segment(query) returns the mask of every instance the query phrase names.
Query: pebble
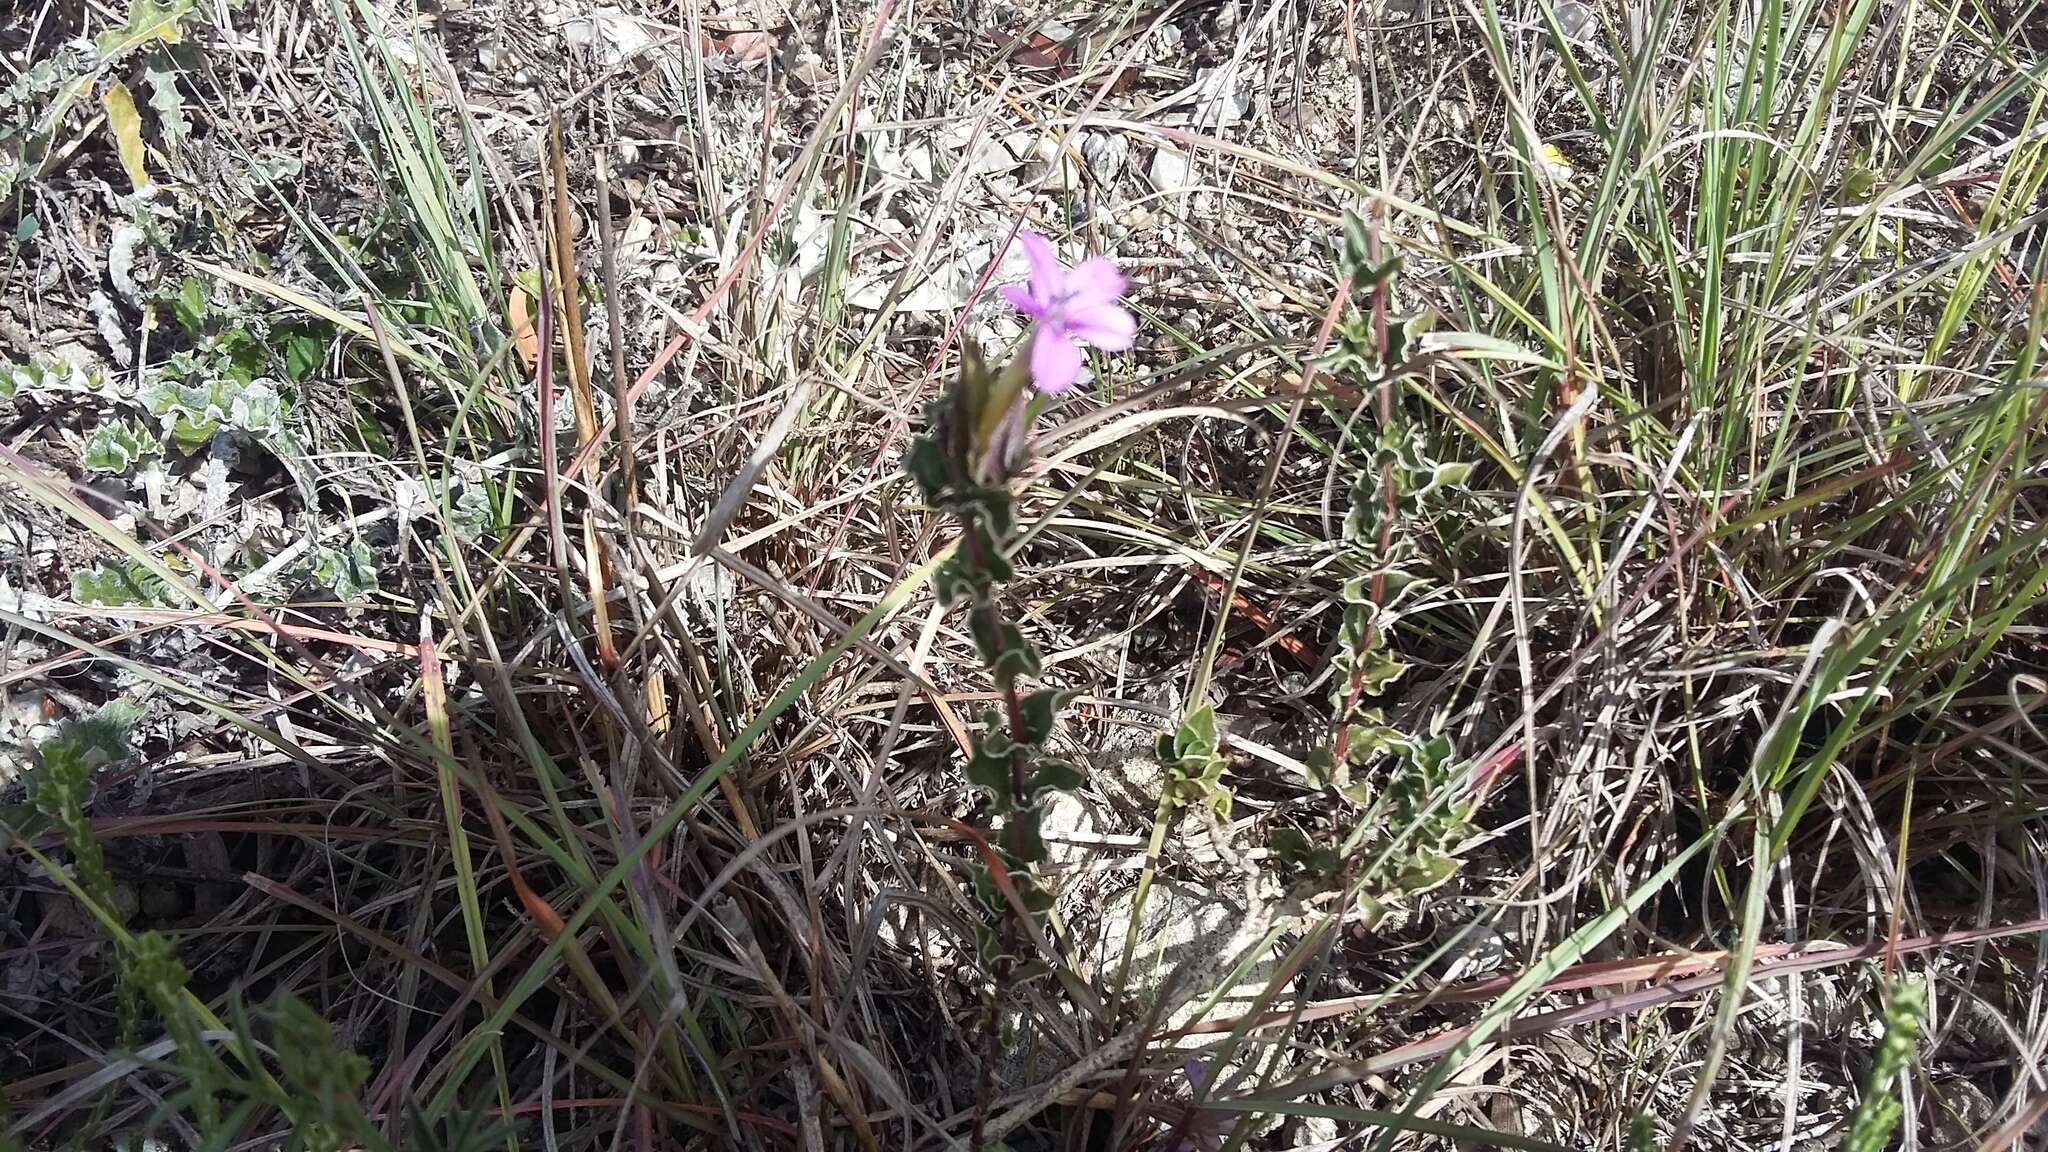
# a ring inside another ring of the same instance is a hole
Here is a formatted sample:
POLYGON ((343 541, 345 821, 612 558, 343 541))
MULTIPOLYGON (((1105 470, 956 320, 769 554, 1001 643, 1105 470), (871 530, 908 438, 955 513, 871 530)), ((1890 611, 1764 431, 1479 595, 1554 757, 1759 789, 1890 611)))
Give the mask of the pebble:
POLYGON ((1119 132, 1088 130, 1080 134, 1079 148, 1095 178, 1105 184, 1111 183, 1121 172, 1128 160, 1131 146, 1128 137, 1119 132))
POLYGON ((1149 176, 1155 187, 1162 191, 1179 190, 1192 183, 1193 169, 1191 160, 1187 154, 1167 147, 1161 147, 1156 150, 1149 169, 1149 176))
POLYGON ((1554 10, 1557 23, 1567 40, 1577 44, 1587 44, 1595 40, 1599 33, 1599 19, 1593 8, 1579 0, 1558 0, 1554 10))

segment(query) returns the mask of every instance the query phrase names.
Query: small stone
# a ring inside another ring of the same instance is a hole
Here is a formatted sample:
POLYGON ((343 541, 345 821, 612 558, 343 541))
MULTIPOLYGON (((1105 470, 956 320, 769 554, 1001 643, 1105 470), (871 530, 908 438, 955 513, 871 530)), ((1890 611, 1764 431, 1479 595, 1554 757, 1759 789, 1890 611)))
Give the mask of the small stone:
POLYGON ((1212 130, 1225 128, 1245 118, 1251 107, 1249 97, 1239 90, 1237 69, 1233 67, 1211 67, 1198 71, 1195 86, 1199 94, 1192 115, 1195 124, 1212 130))
POLYGON ((1446 983, 1456 983, 1472 979, 1501 969, 1510 957, 1507 942, 1501 934, 1486 925, 1476 923, 1465 926, 1449 949, 1450 958, 1442 976, 1446 983))
POLYGON ((1594 41, 1599 33, 1598 15, 1592 7, 1578 0, 1558 0, 1554 10, 1555 18, 1566 39, 1576 44, 1588 44, 1594 41))
POLYGON ((1991 1127, 1998 1110, 1997 1104, 1977 1085, 1965 1078, 1937 1079, 1930 1087, 1935 1118, 1932 1145, 1937 1148, 1976 1148, 1991 1127))
POLYGON ((1304 1149, 1338 1148, 1343 1145, 1342 1134, 1336 1121, 1326 1117, 1306 1116, 1292 1119, 1289 1137, 1291 1146, 1299 1152, 1304 1149))
POLYGON ((1131 141, 1122 133, 1090 130, 1081 133, 1079 148, 1096 180, 1105 184, 1113 182, 1128 161, 1131 141))
MULTIPOLYGON (((1136 933, 1136 947, 1129 964, 1129 989, 1142 999, 1162 992, 1165 981, 1178 967, 1193 961, 1198 968, 1204 959, 1220 964, 1236 957, 1223 957, 1245 917, 1244 909, 1220 894, 1164 881, 1150 887, 1136 933)), ((1084 973, 1111 980, 1120 966, 1130 928, 1136 889, 1114 896, 1093 935, 1082 942, 1084 973)), ((1271 978, 1275 960, 1268 955, 1253 965, 1242 983, 1219 1000, 1215 1011, 1223 1016, 1245 1011, 1271 978)), ((1177 1028, 1190 1023, 1215 987, 1181 989, 1192 997, 1164 1017, 1167 1026, 1177 1028)))
POLYGON ((1183 189, 1192 183, 1193 169, 1191 159, 1186 153, 1166 147, 1161 147, 1156 150, 1149 169, 1149 176, 1154 186, 1161 191, 1171 191, 1183 189))

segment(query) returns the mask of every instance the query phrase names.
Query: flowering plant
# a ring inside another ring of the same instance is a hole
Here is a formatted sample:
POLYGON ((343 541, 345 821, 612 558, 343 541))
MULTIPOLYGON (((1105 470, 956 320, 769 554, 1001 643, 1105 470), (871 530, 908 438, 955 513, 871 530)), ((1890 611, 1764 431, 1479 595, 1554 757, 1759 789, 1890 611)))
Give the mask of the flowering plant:
POLYGON ((1072 387, 1080 373, 1083 345, 1103 350, 1127 350, 1135 340, 1136 320, 1119 302, 1128 283, 1112 262, 1099 256, 1065 269, 1045 236, 1026 231, 1020 236, 1031 267, 1027 283, 1003 287, 1002 296, 1033 321, 1026 351, 993 369, 973 346, 966 347, 953 385, 927 410, 927 431, 913 446, 905 465, 930 505, 953 516, 961 525, 961 545, 937 578, 941 602, 969 605, 971 635, 1002 697, 1002 708, 989 711, 969 750, 966 775, 989 796, 996 865, 978 883, 987 914, 981 941, 983 955, 1007 973, 1017 952, 1012 912, 1043 913, 1051 903, 1033 873, 1046 854, 1039 834, 1041 802, 1048 792, 1077 789, 1084 779, 1076 766, 1043 753, 1065 693, 1021 686, 1041 673, 1041 657, 1016 626, 1005 620, 995 589, 1014 575, 1009 558, 1016 529, 1010 484, 1025 463, 1027 390, 1055 396, 1072 387))

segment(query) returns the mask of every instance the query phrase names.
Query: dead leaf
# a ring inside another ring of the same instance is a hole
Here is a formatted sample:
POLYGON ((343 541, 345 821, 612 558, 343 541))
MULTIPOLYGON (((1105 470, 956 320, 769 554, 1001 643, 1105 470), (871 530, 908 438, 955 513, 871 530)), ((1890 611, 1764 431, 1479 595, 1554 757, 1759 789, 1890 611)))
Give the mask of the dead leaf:
POLYGON ((1017 37, 1010 42, 1016 47, 1011 59, 1019 67, 1037 70, 1058 68, 1064 63, 1068 46, 1064 43, 1047 36, 1041 32, 1033 32, 1027 37, 1017 37))
POLYGON ((515 283, 510 290, 507 307, 511 333, 517 352, 526 368, 531 372, 538 364, 538 339, 532 319, 531 300, 523 286, 515 283))
POLYGON ((705 37, 709 42, 709 50, 720 55, 730 56, 737 62, 743 64, 759 63, 771 57, 778 47, 777 37, 771 32, 753 30, 735 32, 705 37))
POLYGON ((145 150, 139 113, 131 93, 124 83, 115 80, 103 94, 103 103, 109 127, 115 138, 120 160, 135 189, 139 191, 153 184, 144 162, 145 150))

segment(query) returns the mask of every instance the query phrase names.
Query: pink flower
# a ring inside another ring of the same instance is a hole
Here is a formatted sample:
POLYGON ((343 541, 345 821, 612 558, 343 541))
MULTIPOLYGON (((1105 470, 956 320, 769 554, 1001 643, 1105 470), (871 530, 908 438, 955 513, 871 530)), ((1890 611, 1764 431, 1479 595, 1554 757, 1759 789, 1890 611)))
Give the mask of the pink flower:
POLYGON ((1076 383, 1083 361, 1082 345, 1112 352, 1127 350, 1133 345, 1136 328, 1134 317, 1117 302, 1127 289, 1127 280, 1109 259, 1093 256, 1069 271, 1061 266, 1048 238, 1025 230, 1020 235, 1030 266, 1028 285, 1005 285, 1000 292, 1014 307, 1037 322, 1032 336, 1029 365, 1033 382, 1041 392, 1056 396, 1076 383))

